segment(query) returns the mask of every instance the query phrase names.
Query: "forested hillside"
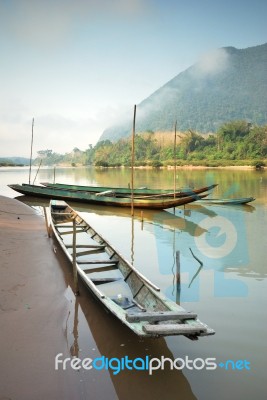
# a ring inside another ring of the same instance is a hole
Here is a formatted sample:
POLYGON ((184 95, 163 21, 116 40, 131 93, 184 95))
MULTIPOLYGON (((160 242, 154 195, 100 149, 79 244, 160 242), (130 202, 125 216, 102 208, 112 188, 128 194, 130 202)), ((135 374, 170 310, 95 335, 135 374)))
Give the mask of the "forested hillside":
MULTIPOLYGON (((267 43, 262 45, 240 50, 233 47, 222 48, 206 56, 197 63, 178 75, 138 105, 137 109, 136 132, 142 132, 150 130, 156 132, 161 131, 172 131, 176 119, 179 130, 184 131, 189 129, 203 133, 216 132, 222 123, 233 120, 239 120, 243 119, 254 124, 262 125, 267 123, 267 43)), ((101 137, 100 141, 107 139, 113 141, 123 137, 128 137, 131 132, 132 116, 129 116, 128 122, 106 129, 101 137)))

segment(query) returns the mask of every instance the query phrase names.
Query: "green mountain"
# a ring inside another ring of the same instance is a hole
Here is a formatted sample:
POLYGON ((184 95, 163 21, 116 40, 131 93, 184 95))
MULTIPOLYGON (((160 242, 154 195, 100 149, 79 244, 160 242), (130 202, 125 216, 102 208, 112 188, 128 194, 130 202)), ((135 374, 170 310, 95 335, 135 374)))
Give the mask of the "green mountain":
MULTIPOLYGON (((173 130, 174 124, 177 119, 177 127, 181 132, 189 129, 201 132, 215 132, 222 123, 233 120, 245 120, 260 125, 267 124, 267 44, 261 45, 244 49, 237 49, 233 47, 227 47, 219 49, 204 57, 198 62, 172 79, 137 106, 136 132, 150 131, 168 131, 173 130)), ((132 116, 128 121, 106 129, 101 136, 100 141, 108 139, 114 141, 120 138, 130 136, 132 127, 132 116)))

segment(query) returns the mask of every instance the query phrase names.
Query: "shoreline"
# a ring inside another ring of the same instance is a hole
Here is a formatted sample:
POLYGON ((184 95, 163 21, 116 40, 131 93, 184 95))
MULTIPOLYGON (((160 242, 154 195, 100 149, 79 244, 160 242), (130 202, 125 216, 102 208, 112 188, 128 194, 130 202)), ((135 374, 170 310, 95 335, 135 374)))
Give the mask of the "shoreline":
POLYGON ((195 399, 188 380, 181 371, 173 370, 165 372, 161 370, 151 376, 144 370, 133 373, 123 369, 118 377, 110 371, 86 370, 60 366, 55 369, 55 358, 59 355, 61 359, 70 359, 77 357, 82 359, 104 357, 108 359, 128 357, 132 359, 147 356, 148 347, 153 356, 171 358, 172 354, 163 338, 151 341, 147 339, 142 340, 119 321, 114 320, 114 316, 106 311, 92 295, 88 293, 88 289, 80 282, 79 286, 80 296, 75 297, 73 293, 73 279, 72 268, 57 242, 48 238, 44 218, 36 213, 32 208, 12 198, 0 196, 0 242, 1 270, 0 293, 1 336, 1 372, 0 377, 1 399, 38 400, 44 399, 55 400, 62 399, 67 400, 96 398, 107 399, 112 398, 133 399, 137 397, 164 398, 168 386, 171 398, 177 398, 177 386, 185 399, 195 399))
MULTIPOLYGON (((134 169, 157 170, 156 169, 164 170, 164 169, 168 170, 176 168, 177 169, 188 169, 192 170, 209 169, 217 170, 221 169, 225 170, 229 169, 230 170, 246 170, 257 171, 255 170, 263 171, 267 169, 266 165, 260 168, 261 169, 256 169, 255 166, 247 165, 243 165, 215 166, 193 165, 188 164, 182 166, 178 165, 175 167, 171 165, 156 167, 150 166, 144 165, 146 166, 134 166, 134 169)), ((84 169, 88 168, 103 169, 130 169, 130 166, 111 166, 103 167, 105 166, 82 165, 78 165, 74 166, 68 165, 57 165, 56 168, 69 169, 84 168, 84 169)), ((11 168, 22 169, 28 169, 30 166, 0 166, 0 171, 3 170, 3 171, 11 168)), ((52 169, 56 166, 43 165, 39 170, 46 169, 52 169)), ((37 166, 33 166, 32 169, 37 169, 37 166)))
POLYGON ((54 363, 55 355, 60 352, 69 353, 66 337, 62 328, 70 310, 71 304, 65 296, 68 285, 65 264, 63 257, 56 249, 53 239, 48 238, 44 218, 30 207, 12 198, 0 196, 0 252, 1 260, 0 269, 1 273, 0 290, 1 340, 1 372, 0 376, 1 398, 29 400, 45 398, 53 400, 62 398, 67 399, 72 399, 75 390, 79 398, 81 390, 76 374, 55 371, 54 363))

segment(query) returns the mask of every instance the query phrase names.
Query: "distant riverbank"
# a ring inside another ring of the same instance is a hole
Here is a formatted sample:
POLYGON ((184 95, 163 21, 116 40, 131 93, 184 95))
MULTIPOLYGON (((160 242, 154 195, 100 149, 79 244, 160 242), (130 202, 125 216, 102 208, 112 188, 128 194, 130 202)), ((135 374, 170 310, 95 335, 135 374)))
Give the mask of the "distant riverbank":
MULTIPOLYGON (((181 166, 176 166, 177 169, 225 169, 244 170, 254 170, 255 168, 255 166, 245 165, 239 166, 235 165, 223 166, 210 166, 198 165, 200 166, 192 165, 185 165, 181 166)), ((166 169, 164 168, 170 169, 174 169, 175 167, 171 165, 170 166, 162 167, 159 168, 166 169)), ((152 169, 154 167, 143 166, 145 167, 134 167, 137 168, 143 169, 142 168, 152 169)), ((262 167, 263 169, 267 167, 262 167)))
MULTIPOLYGON (((214 166, 196 165, 192 165, 188 164, 190 165, 177 165, 176 167, 173 165, 162 166, 156 167, 146 165, 142 166, 134 166, 134 169, 138 169, 139 170, 143 169, 148 170, 153 170, 157 169, 164 170, 173 170, 174 168, 182 170, 186 170, 190 169, 195 170, 201 170, 212 169, 219 170, 217 169, 228 170, 228 169, 235 170, 253 170, 258 169, 254 166, 248 165, 238 165, 218 166, 214 166)), ((127 166, 114 166, 104 167, 99 166, 93 168, 100 169, 128 169, 132 167, 127 166)), ((260 166, 262 167, 258 168, 263 170, 267 167, 263 166, 260 166)))
MULTIPOLYGON (((247 170, 256 170, 258 166, 249 164, 243 165, 211 165, 214 163, 210 163, 210 165, 203 165, 199 164, 199 165, 192 164, 176 165, 176 169, 226 169, 247 170)), ((47 168, 90 168, 90 167, 98 169, 128 169, 132 167, 129 165, 89 165, 77 164, 73 165, 66 163, 51 165, 43 165, 40 169, 47 168)), ((155 165, 149 165, 143 164, 145 165, 135 165, 133 169, 141 169, 154 170, 158 169, 165 170, 174 169, 175 167, 174 165, 170 164, 154 166, 155 165)), ((266 168, 266 165, 261 164, 257 169, 262 169, 266 168)), ((37 165, 32 166, 37 168, 37 165)))

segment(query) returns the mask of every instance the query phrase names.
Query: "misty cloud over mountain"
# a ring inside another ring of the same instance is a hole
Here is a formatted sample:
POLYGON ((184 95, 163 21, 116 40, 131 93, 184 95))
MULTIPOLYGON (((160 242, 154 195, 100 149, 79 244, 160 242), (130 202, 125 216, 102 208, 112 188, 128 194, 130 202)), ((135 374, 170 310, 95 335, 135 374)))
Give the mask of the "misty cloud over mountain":
MULTIPOLYGON (((173 130, 176 119, 178 129, 182 131, 190 129, 205 133, 216 131, 221 124, 230 120, 243 119, 260 125, 267 123, 267 43, 262 45, 239 50, 233 47, 228 47, 216 50, 203 56, 198 62, 172 79, 137 106, 136 132, 149 131, 168 131, 173 130)), ((129 116, 128 121, 122 120, 120 124, 106 129, 99 140, 108 139, 112 141, 131 135, 132 123, 132 116, 129 116)))

